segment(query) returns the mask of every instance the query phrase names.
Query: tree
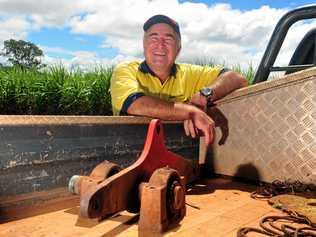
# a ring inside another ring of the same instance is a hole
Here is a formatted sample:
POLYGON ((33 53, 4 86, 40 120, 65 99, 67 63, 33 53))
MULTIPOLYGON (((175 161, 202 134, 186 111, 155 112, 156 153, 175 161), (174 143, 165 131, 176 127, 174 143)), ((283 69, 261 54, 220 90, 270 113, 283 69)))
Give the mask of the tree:
POLYGON ((4 41, 4 46, 3 51, 0 55, 1 55, 8 58, 8 61, 14 65, 16 65, 20 66, 24 68, 35 68, 37 69, 43 66, 41 62, 41 57, 43 56, 43 52, 39 47, 32 43, 27 41, 10 39, 11 40, 8 40, 4 41))

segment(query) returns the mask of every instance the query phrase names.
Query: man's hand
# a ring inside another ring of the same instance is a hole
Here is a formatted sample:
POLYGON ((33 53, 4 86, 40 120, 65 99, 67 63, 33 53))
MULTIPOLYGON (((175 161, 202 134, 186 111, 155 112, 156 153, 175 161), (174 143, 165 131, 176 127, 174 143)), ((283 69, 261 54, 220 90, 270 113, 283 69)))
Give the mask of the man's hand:
POLYGON ((190 114, 190 119, 184 121, 184 126, 185 132, 187 136, 192 135, 190 136, 194 138, 197 136, 205 136, 205 141, 206 145, 213 143, 213 142, 215 138, 215 125, 214 121, 203 111, 201 110, 190 114))
MULTIPOLYGON (((212 102, 213 102, 227 95, 233 91, 240 88, 248 86, 248 81, 240 74, 236 72, 230 71, 221 74, 212 86, 207 86, 212 89, 212 102)), ((189 103, 194 105, 203 110, 204 111, 206 111, 208 102, 206 97, 200 94, 202 93, 198 92, 192 96, 189 102, 189 103)))
MULTIPOLYGON (((228 71, 221 74, 213 85, 211 86, 213 91, 212 99, 215 101, 225 96, 235 90, 244 87, 248 85, 247 80, 240 74, 232 71, 228 71)), ((207 111, 207 103, 208 103, 207 99, 199 93, 194 94, 188 103, 197 107, 205 112, 207 111)), ((187 119, 189 120, 184 120, 184 127, 186 135, 194 138, 199 135, 199 130, 196 126, 196 123, 191 119, 187 119)))
MULTIPOLYGON (((206 112, 207 108, 207 99, 198 92, 199 93, 194 94, 190 100, 189 103, 197 107, 203 111, 206 112)), ((184 120, 184 129, 187 136, 192 136, 190 137, 194 138, 201 135, 199 131, 195 125, 192 119, 187 119, 189 120, 184 120)))

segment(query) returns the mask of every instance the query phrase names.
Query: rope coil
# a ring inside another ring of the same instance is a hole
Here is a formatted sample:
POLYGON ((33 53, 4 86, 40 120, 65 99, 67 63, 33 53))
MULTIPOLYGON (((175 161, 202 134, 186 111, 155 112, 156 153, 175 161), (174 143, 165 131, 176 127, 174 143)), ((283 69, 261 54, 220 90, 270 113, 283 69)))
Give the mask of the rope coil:
MULTIPOLYGON (((281 209, 288 215, 278 216, 273 215, 262 218, 259 224, 260 228, 252 227, 243 227, 239 229, 237 233, 237 237, 246 237, 248 233, 252 232, 267 236, 280 237, 316 237, 316 223, 311 222, 310 219, 305 216, 299 214, 299 213, 284 209, 281 209)), ((286 181, 275 180, 270 184, 260 185, 257 190, 251 193, 251 197, 255 199, 263 200, 267 200, 274 196, 282 194, 293 194, 298 193, 316 191, 315 185, 307 184, 309 185, 304 184, 299 181, 286 180, 286 181)))

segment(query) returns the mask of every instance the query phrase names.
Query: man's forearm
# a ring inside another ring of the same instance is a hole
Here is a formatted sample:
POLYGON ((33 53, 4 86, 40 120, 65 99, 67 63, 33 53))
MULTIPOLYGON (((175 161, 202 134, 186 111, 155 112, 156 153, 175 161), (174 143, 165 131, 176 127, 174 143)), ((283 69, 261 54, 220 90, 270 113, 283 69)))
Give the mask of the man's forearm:
POLYGON ((192 124, 192 129, 195 130, 190 132, 186 131, 186 134, 189 135, 188 133, 194 134, 193 138, 197 134, 203 134, 205 137, 205 142, 207 145, 213 142, 215 137, 215 124, 213 120, 203 111, 195 106, 189 104, 174 102, 168 102, 155 97, 147 96, 142 96, 132 103, 128 109, 127 112, 132 115, 138 115, 159 118, 163 120, 175 120, 186 121, 190 120, 192 124))
POLYGON ((247 81, 243 76, 238 73, 231 71, 227 72, 226 72, 219 76, 219 77, 214 84, 209 86, 209 87, 213 89, 214 95, 212 99, 215 101, 225 96, 235 90, 244 87, 248 85, 247 81))
POLYGON ((199 109, 194 106, 185 103, 169 102, 154 97, 148 96, 142 96, 135 101, 131 104, 127 111, 131 115, 137 115, 151 117, 159 118, 163 120, 185 120, 190 118, 194 112, 198 112, 199 109))

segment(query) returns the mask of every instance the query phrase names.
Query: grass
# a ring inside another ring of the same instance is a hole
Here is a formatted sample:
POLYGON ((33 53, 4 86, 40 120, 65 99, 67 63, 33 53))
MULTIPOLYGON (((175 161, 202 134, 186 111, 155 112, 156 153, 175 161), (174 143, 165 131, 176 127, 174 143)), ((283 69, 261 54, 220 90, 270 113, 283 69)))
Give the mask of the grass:
POLYGON ((254 79, 255 74, 255 70, 252 64, 250 64, 247 69, 243 69, 240 65, 236 65, 232 67, 232 70, 238 72, 244 76, 247 80, 249 84, 250 85, 251 85, 254 79))
POLYGON ((110 80, 112 73, 112 69, 100 67, 91 72, 73 71, 69 72, 62 66, 54 66, 40 72, 35 70, 26 70, 18 67, 4 68, 0 70, 0 108, 1 114, 26 114, 69 115, 108 115, 112 114, 110 96, 109 92, 110 80))
MULTIPOLYGON (((68 71, 63 65, 47 67, 45 70, 40 71, 28 69, 28 70, 17 67, 6 67, 0 68, 0 114, 58 115, 112 115, 111 104, 111 99, 109 90, 112 73, 112 68, 106 68, 100 67, 88 72, 84 72, 79 70, 73 71, 68 71)), ((232 69, 241 73, 246 77, 249 82, 253 81, 254 73, 254 68, 250 65, 248 69, 244 70, 239 66, 232 67, 232 69)), ((199 62, 196 64, 205 65, 215 65, 215 63, 209 61, 208 63, 199 62)))

